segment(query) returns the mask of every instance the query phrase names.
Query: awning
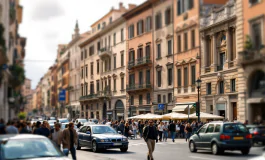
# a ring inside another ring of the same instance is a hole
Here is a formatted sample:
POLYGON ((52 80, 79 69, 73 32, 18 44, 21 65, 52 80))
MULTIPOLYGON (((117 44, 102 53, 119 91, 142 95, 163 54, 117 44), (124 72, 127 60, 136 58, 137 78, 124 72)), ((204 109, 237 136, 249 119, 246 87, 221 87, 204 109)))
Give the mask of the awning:
POLYGON ((188 106, 191 107, 192 107, 193 104, 197 102, 188 102, 186 103, 176 103, 174 108, 171 110, 174 112, 181 112, 185 111, 185 110, 188 106))

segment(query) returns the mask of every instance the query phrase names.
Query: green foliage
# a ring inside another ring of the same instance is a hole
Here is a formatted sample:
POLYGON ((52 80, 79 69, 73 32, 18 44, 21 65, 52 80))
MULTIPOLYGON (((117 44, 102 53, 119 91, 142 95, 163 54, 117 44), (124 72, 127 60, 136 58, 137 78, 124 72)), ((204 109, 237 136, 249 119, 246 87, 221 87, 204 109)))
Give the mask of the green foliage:
POLYGON ((20 66, 17 64, 16 64, 12 66, 11 65, 10 70, 11 72, 13 77, 12 80, 12 82, 11 82, 14 87, 17 87, 24 84, 25 78, 25 72, 24 68, 20 66))
POLYGON ((246 35, 246 40, 244 44, 244 48, 245 50, 249 50, 253 49, 253 44, 250 36, 248 35, 246 35))
POLYGON ((26 117, 26 113, 25 112, 21 112, 18 114, 18 118, 21 120, 24 120, 26 117))

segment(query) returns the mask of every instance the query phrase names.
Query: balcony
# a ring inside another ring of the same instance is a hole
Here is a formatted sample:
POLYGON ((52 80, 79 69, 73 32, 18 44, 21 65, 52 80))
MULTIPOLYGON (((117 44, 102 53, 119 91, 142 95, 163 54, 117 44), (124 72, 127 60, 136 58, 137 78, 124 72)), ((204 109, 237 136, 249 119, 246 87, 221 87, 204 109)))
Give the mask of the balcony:
POLYGON ((217 71, 222 71, 223 69, 223 65, 219 66, 217 66, 217 71))
POLYGON ((247 65, 265 62, 265 54, 264 50, 259 52, 257 51, 247 51, 239 52, 238 64, 239 63, 241 65, 247 65))
POLYGON ((99 58, 110 57, 111 57, 111 47, 103 47, 105 48, 101 48, 99 54, 97 54, 101 57, 99 58))
POLYGON ((136 61, 132 61, 128 63, 128 68, 131 69, 138 67, 139 67, 150 64, 152 61, 151 62, 150 57, 144 57, 136 59, 136 61))
POLYGON ((149 83, 145 83, 141 84, 131 84, 126 86, 126 91, 128 92, 132 91, 147 90, 152 88, 151 84, 149 83))
POLYGON ((84 101, 97 100, 98 98, 98 94, 88 94, 90 95, 82 96, 78 99, 80 100, 78 101, 84 101))
POLYGON ((110 96, 112 96, 112 92, 108 90, 106 91, 99 91, 98 94, 98 98, 112 97, 110 96))

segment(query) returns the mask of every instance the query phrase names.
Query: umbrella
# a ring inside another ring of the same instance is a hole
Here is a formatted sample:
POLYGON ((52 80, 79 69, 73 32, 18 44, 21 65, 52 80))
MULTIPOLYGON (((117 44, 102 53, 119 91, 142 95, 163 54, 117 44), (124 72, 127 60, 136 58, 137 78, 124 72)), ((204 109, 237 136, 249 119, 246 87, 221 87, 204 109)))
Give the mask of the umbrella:
MULTIPOLYGON (((224 119, 224 117, 216 115, 215 115, 208 113, 200 112, 200 118, 209 119, 224 119)), ((190 115, 190 118, 197 118, 196 113, 194 113, 190 115)))
POLYGON ((160 115, 150 113, 146 113, 148 114, 146 114, 138 115, 140 116, 136 118, 140 119, 160 119, 163 117, 160 115))
POLYGON ((162 115, 162 119, 188 119, 188 115, 182 113, 172 112, 171 113, 167 113, 169 114, 162 115))
POLYGON ((143 116, 141 115, 135 115, 137 116, 128 117, 128 119, 141 119, 137 117, 143 116))

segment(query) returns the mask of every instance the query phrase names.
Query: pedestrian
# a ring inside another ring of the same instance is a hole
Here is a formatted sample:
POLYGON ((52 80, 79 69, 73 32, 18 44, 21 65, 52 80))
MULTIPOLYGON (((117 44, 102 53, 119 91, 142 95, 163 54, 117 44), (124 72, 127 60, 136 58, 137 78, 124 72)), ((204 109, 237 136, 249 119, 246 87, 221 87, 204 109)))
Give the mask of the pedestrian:
POLYGON ((162 120, 158 126, 159 138, 160 143, 162 140, 162 139, 164 128, 164 127, 162 120))
POLYGON ((168 126, 167 122, 165 122, 163 130, 163 141, 165 141, 166 143, 168 136, 168 130, 169 124, 168 126))
POLYGON ((149 125, 145 127, 143 133, 143 137, 144 139, 147 144, 148 149, 147 158, 149 160, 154 160, 153 153, 155 149, 155 143, 159 142, 158 141, 157 136, 158 136, 157 129, 154 125, 153 120, 149 120, 149 125))
POLYGON ((18 127, 17 129, 15 121, 9 121, 7 124, 6 130, 7 134, 19 134, 18 127))
POLYGON ((137 137, 137 127, 136 123, 133 123, 132 128, 135 140, 137 137))
POLYGON ((42 135, 46 137, 50 138, 50 130, 48 128, 48 122, 47 121, 43 121, 43 123, 40 128, 36 129, 34 134, 42 135))
POLYGON ((142 138, 143 131, 144 125, 142 122, 142 121, 139 120, 138 125, 138 129, 140 134, 140 138, 142 138))
POLYGON ((57 123, 53 126, 55 127, 51 130, 51 140, 57 145, 60 150, 61 146, 62 141, 63 133, 60 127, 60 125, 61 124, 57 123))
POLYGON ((62 140, 63 146, 63 150, 66 156, 68 156, 70 150, 72 157, 73 158, 71 159, 76 160, 76 150, 75 146, 77 145, 77 134, 74 128, 74 123, 72 122, 70 122, 68 126, 68 128, 64 129, 63 132, 62 140))
POLYGON ((176 127, 175 121, 171 121, 173 122, 169 125, 169 130, 171 135, 172 141, 175 142, 175 139, 176 127))
POLYGON ((77 127, 78 128, 80 128, 82 126, 81 122, 78 122, 77 127))
POLYGON ((35 127, 33 129, 33 134, 37 134, 37 128, 38 130, 41 126, 41 122, 39 121, 37 121, 35 127))
POLYGON ((125 127, 124 125, 124 121, 121 121, 120 125, 119 126, 119 130, 120 130, 122 135, 124 135, 124 131, 125 127))
POLYGON ((128 139, 129 136, 129 133, 130 129, 129 124, 127 121, 124 128, 124 137, 125 135, 128 139))
POLYGON ((0 134, 6 134, 6 128, 4 119, 0 119, 0 134))
POLYGON ((190 140, 189 139, 192 133, 192 128, 190 124, 191 123, 187 123, 186 127, 185 128, 186 138, 186 142, 190 140))

